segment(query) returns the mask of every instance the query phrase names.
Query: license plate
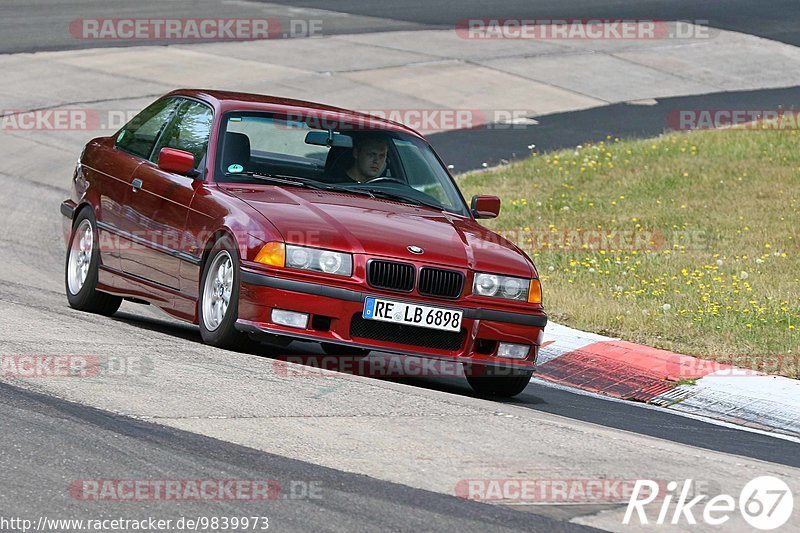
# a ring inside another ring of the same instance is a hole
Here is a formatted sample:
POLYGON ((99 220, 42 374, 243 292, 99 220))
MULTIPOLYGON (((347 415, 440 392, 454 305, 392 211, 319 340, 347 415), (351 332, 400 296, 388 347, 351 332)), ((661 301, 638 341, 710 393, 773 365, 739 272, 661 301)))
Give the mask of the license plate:
POLYGON ((387 300, 373 297, 367 297, 362 315, 364 319, 376 320, 410 325, 446 331, 460 331, 463 312, 459 310, 445 309, 404 302, 387 300))

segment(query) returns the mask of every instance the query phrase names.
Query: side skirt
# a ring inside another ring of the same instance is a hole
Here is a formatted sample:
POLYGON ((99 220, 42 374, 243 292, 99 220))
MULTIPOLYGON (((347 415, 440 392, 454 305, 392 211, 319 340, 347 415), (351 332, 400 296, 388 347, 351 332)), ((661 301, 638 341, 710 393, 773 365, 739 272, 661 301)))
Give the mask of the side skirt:
POLYGON ((142 300, 160 308, 170 315, 182 320, 197 324, 197 299, 189 297, 174 289, 101 265, 98 274, 98 290, 118 296, 142 300))

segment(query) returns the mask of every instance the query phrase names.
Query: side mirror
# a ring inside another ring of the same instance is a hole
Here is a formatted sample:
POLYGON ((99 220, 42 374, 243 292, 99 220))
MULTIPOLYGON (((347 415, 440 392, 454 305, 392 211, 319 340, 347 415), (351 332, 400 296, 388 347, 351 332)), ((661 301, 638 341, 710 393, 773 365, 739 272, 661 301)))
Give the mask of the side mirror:
POLYGON ((471 210, 474 217, 480 219, 488 219, 495 218, 500 214, 501 201, 499 197, 493 196, 487 196, 477 195, 472 197, 471 206, 471 210))
POLYGON ((194 157, 191 153, 181 150, 165 147, 160 150, 158 160, 158 167, 162 170, 182 175, 187 175, 194 169, 194 157))

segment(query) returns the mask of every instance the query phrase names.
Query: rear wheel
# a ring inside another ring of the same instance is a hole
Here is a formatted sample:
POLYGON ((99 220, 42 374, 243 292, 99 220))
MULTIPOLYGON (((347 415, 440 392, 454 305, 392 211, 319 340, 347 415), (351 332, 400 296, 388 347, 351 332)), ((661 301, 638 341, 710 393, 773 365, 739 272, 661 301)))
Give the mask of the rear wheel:
POLYGON ((235 328, 238 312, 240 274, 238 254, 230 239, 222 238, 215 243, 204 266, 201 284, 200 297, 198 304, 199 324, 203 341, 208 344, 223 348, 241 348, 246 342, 246 336, 235 328))
POLYGON ((476 393, 487 396, 508 397, 513 397, 524 391, 531 379, 533 370, 522 370, 480 365, 465 365, 465 374, 470 385, 476 393))
POLYGON ((99 256, 98 238, 95 219, 91 209, 87 207, 82 210, 75 219, 68 247, 65 268, 65 283, 67 298, 70 306, 78 310, 110 316, 118 310, 123 300, 119 297, 95 290, 98 282, 99 256))

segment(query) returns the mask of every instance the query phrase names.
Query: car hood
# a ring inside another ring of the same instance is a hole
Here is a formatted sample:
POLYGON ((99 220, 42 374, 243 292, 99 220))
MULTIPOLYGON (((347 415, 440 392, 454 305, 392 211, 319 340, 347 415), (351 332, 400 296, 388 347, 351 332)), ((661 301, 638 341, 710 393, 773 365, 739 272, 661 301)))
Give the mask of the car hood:
POLYGON ((531 263, 512 243, 479 225, 474 220, 451 214, 385 200, 334 192, 262 186, 225 185, 225 189, 255 209, 280 231, 287 243, 456 267, 527 277, 535 273, 531 263), (408 251, 408 246, 416 246, 425 250, 421 256, 408 251))

